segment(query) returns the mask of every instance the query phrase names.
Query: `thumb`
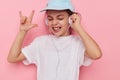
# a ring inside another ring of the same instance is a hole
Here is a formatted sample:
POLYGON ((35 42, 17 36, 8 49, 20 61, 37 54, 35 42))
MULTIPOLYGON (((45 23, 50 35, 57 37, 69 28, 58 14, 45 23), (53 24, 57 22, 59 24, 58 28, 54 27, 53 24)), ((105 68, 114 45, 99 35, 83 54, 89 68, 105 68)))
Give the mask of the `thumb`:
POLYGON ((30 28, 33 28, 39 26, 36 24, 31 24, 30 28))

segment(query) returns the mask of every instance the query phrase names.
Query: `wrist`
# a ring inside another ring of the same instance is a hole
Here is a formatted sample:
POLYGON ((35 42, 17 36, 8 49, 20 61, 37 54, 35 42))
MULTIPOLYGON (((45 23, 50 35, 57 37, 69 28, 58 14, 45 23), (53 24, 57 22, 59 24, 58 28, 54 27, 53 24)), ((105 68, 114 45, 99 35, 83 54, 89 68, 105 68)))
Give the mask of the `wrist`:
POLYGON ((82 25, 78 24, 80 25, 77 25, 73 26, 74 31, 78 33, 79 33, 83 30, 82 25))
POLYGON ((82 26, 83 25, 80 25, 77 31, 79 35, 80 33, 80 35, 86 32, 82 26))
POLYGON ((20 33, 27 33, 29 31, 27 30, 19 30, 20 33))
POLYGON ((18 34, 22 35, 26 35, 27 33, 27 31, 22 30, 18 32, 20 33, 18 34))

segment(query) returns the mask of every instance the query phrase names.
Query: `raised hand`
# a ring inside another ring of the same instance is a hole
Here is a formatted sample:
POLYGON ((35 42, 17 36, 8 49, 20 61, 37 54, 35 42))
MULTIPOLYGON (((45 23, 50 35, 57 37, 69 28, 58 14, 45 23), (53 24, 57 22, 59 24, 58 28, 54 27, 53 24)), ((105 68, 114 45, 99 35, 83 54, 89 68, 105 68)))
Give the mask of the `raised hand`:
POLYGON ((25 16, 24 17, 21 11, 19 12, 20 18, 20 31, 26 31, 26 32, 32 28, 37 26, 37 24, 32 24, 32 20, 34 15, 34 10, 33 10, 30 15, 29 17, 25 16))
POLYGON ((76 31, 77 32, 81 27, 81 15, 78 13, 74 13, 74 14, 70 16, 70 18, 72 21, 71 25, 72 29, 76 31))

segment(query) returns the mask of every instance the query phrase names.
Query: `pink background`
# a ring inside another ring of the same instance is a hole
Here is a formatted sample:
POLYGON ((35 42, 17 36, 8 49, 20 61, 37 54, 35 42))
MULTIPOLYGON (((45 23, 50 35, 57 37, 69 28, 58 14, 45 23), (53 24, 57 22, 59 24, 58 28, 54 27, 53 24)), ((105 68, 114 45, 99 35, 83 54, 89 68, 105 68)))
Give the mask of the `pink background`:
MULTIPOLYGON (((84 23, 84 27, 89 34, 95 39, 102 49, 103 55, 101 59, 94 61, 92 65, 88 67, 82 67, 80 78, 82 80, 120 80, 120 46, 119 48, 120 42, 120 36, 117 35, 120 34, 120 0, 73 0, 73 3, 76 9, 76 11, 80 12, 82 15, 82 19, 84 23)), ((45 5, 47 1, 45 0, 0 0, 0 80, 36 80, 36 68, 34 65, 26 66, 21 63, 21 62, 13 64, 7 62, 7 56, 12 43, 15 38, 19 28, 19 16, 18 12, 21 10, 22 11, 24 15, 29 15, 32 9, 36 11, 34 16, 33 23, 38 23, 39 27, 33 29, 29 31, 29 32, 25 39, 24 45, 26 45, 30 43, 36 36, 42 35, 47 33, 43 21, 43 14, 45 13, 39 13, 39 9, 40 11, 45 5)))

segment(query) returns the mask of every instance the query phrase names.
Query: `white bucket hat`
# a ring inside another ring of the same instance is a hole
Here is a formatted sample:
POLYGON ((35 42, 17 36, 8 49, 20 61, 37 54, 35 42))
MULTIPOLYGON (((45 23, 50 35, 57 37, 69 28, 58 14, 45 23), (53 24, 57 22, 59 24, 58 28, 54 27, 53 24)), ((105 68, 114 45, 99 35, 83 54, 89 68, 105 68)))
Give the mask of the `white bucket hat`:
POLYGON ((42 12, 48 10, 64 10, 68 9, 73 12, 74 12, 74 9, 72 3, 71 5, 71 0, 49 0, 48 4, 45 6, 47 7, 40 11, 42 12))

